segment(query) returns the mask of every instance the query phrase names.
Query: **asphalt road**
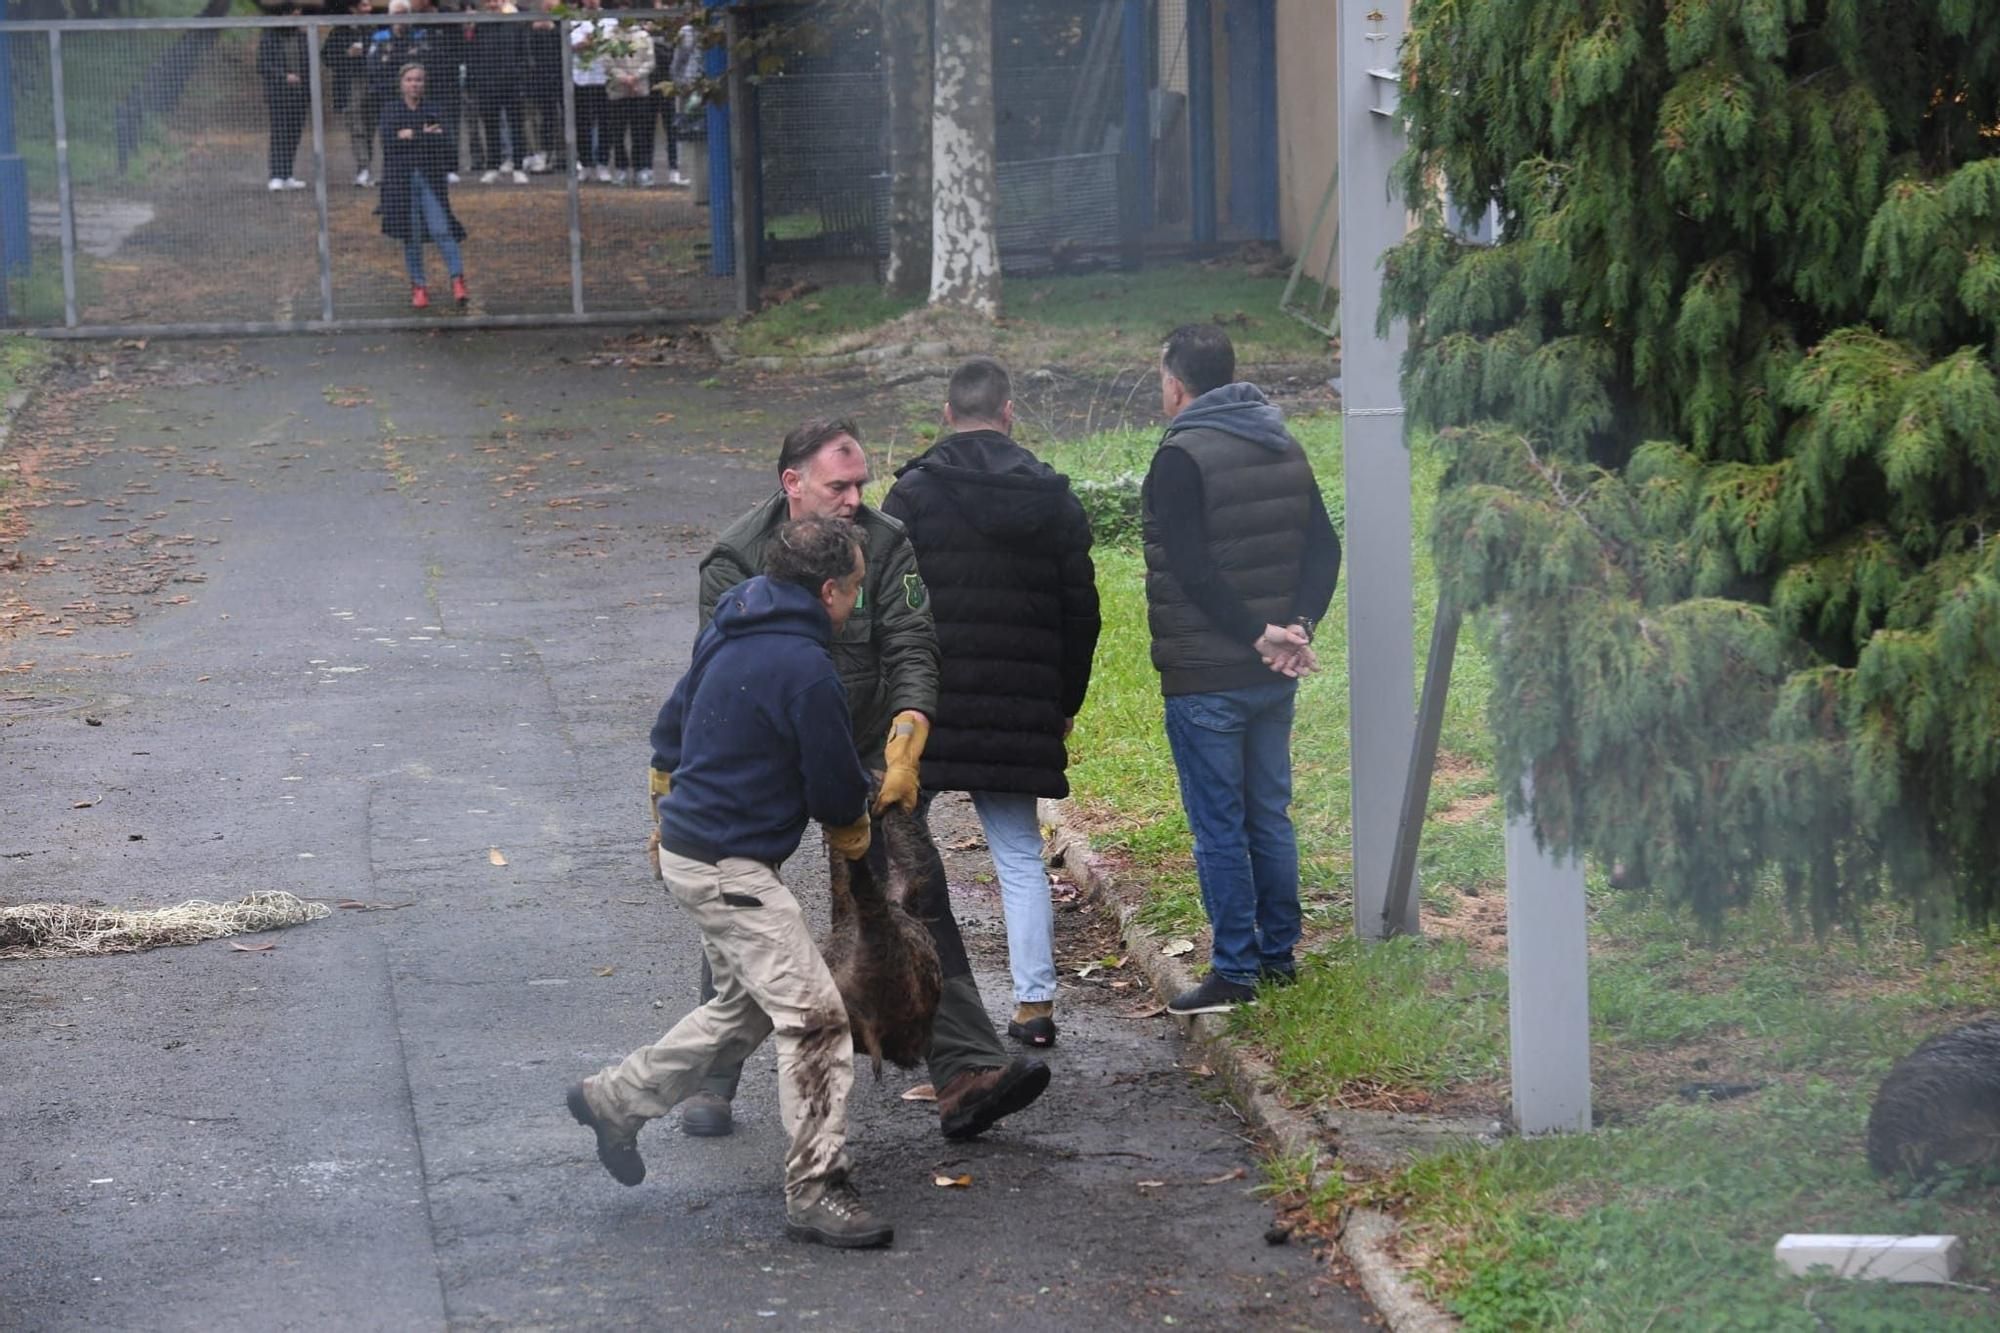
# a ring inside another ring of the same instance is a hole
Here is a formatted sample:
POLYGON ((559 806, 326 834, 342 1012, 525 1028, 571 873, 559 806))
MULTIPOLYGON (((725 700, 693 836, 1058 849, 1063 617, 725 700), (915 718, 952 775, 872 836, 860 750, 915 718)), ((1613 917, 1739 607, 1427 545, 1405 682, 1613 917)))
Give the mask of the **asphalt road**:
MULTIPOLYGON (((1139 988, 1066 983, 1052 1091, 978 1143, 945 1143, 931 1106, 898 1097, 922 1074, 859 1075, 852 1107, 861 1188, 898 1226, 891 1252, 834 1253, 782 1239, 781 1140, 768 1047, 750 1065, 733 1139, 690 1141, 664 1121, 641 1137, 652 1173, 638 1190, 611 1183, 561 1104, 564 1085, 662 1031, 693 1001, 695 933, 643 871, 641 783, 648 727, 692 640, 695 560, 713 530, 768 492, 777 435, 810 409, 889 410, 866 384, 726 383, 698 365, 631 370, 588 365, 599 335, 525 332, 100 349, 30 410, 10 447, 38 480, 19 541, 1 541, 0 670, 0 900, 151 906, 272 889, 387 905, 244 940, 277 947, 251 954, 222 941, 108 957, 0 963, 0 1326, 103 1329, 760 1328, 1361 1327, 1367 1313, 1304 1244, 1269 1245, 1250 1148, 1163 1018, 1131 1018, 1139 988)), ((990 1009, 1005 1019, 1004 938, 982 855, 954 853, 951 871, 990 1009)), ((1082 912, 1064 913, 1060 948, 1071 966, 1112 947, 1082 912)), ((944 803, 940 840, 968 843, 968 807, 944 803)), ((824 897, 809 855, 787 871, 809 903, 824 897)))

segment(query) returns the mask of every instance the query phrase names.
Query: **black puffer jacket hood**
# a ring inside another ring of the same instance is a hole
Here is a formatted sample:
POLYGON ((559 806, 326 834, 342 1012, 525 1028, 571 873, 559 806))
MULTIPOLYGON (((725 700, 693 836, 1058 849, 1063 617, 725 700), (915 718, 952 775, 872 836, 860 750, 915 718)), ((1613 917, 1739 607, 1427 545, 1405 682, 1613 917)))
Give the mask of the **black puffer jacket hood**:
POLYGON ((898 480, 917 472, 939 484, 973 529, 994 542, 1012 545, 1054 534, 1071 521, 1073 504, 1068 479, 1000 432, 982 429, 947 436, 897 471, 898 480))

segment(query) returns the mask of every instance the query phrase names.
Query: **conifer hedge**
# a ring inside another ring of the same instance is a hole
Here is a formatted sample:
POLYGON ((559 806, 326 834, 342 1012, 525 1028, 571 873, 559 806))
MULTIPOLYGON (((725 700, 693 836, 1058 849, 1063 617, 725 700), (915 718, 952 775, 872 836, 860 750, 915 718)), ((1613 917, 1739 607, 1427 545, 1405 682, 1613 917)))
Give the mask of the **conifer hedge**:
POLYGON ((1549 845, 1592 854, 1715 919, 1772 870, 1817 926, 1845 920, 1877 893, 1902 895, 1935 925, 2000 907, 2000 70, 2000 12, 1991 0, 1414 0, 1402 74, 1411 148, 1399 171, 1405 199, 1424 203, 1418 228, 1386 261, 1386 311, 1411 321, 1404 390, 1414 426, 1436 430, 1450 461, 1432 535, 1444 592, 1496 634, 1493 718, 1502 770, 1532 772, 1535 825, 1549 845), (1447 226, 1446 195, 1463 206, 1499 202, 1505 238, 1492 248, 1465 244, 1447 226))

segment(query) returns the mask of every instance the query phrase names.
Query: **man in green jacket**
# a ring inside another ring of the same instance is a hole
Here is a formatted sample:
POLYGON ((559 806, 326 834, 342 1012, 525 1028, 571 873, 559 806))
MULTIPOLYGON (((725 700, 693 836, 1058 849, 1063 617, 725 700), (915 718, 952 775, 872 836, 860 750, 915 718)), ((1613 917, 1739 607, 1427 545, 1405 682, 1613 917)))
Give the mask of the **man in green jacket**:
MULTIPOLYGON (((722 594, 763 568, 765 547, 782 523, 812 515, 849 520, 863 536, 866 574, 861 597, 832 642, 832 659, 846 689, 856 745, 866 766, 884 776, 873 808, 878 812, 895 803, 910 812, 918 807, 918 767, 938 699, 939 653, 928 596, 902 523, 861 502, 870 470, 852 421, 813 419, 785 436, 778 464, 780 490, 725 530, 700 566, 699 625, 705 629, 722 594)), ((927 1061, 946 1138, 971 1138, 1037 1099, 1050 1080, 1048 1065, 1031 1057, 1009 1058, 983 1005, 943 883, 910 904, 932 933, 945 979, 927 1061)), ((726 1135, 733 1129, 731 1105, 740 1076, 741 1064, 713 1066, 702 1090, 682 1103, 682 1131, 697 1136, 726 1135)), ((701 987, 704 1001, 713 993, 705 958, 701 987)), ((655 771, 651 782, 658 791, 671 777, 655 771)))

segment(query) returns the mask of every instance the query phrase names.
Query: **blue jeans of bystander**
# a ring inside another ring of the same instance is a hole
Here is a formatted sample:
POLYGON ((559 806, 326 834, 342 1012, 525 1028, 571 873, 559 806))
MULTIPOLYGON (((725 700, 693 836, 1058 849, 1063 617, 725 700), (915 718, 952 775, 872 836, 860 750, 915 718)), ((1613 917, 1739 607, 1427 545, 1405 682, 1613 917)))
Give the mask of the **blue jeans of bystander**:
POLYGON ((426 234, 435 242, 444 258, 450 277, 458 277, 463 275, 462 255, 442 202, 426 183, 420 173, 413 172, 411 184, 411 237, 405 243, 406 266, 412 283, 419 286, 425 285, 423 244, 426 234))
POLYGON ((1012 981, 1017 1003, 1053 1001, 1057 982, 1053 960, 1053 905, 1049 878, 1042 856, 1042 839, 1035 796, 1021 793, 973 792, 971 796, 992 856, 1001 893, 1012 981))
POLYGON ((1176 767, 1183 806, 1193 835, 1202 902, 1213 931, 1212 969, 1225 980, 1255 986, 1261 970, 1290 969, 1301 928, 1296 834, 1288 811, 1291 798, 1290 737, 1296 691, 1295 681, 1282 679, 1241 689, 1166 697, 1165 724, 1176 767))

